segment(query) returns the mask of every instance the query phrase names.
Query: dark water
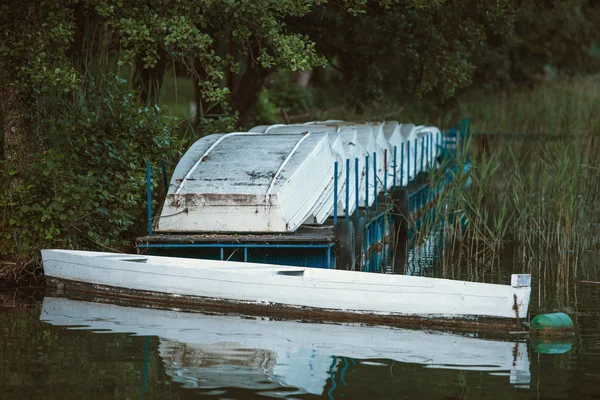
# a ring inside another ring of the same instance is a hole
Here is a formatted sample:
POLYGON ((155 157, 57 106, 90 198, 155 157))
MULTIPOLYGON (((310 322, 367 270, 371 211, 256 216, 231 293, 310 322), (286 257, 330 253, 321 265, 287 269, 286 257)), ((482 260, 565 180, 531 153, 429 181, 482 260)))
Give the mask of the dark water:
MULTIPOLYGON (((313 324, 133 307, 19 291, 0 292, 0 399, 186 399, 206 396, 216 398, 351 398, 480 399, 600 399, 600 285, 572 284, 567 300, 547 311, 564 310, 571 315, 576 325, 576 334, 570 341, 542 343, 519 337, 497 340, 476 336, 357 326, 313 324)), ((545 298, 549 298, 552 289, 545 288, 545 298)), ((532 309, 536 312, 538 300, 533 299, 532 309)))

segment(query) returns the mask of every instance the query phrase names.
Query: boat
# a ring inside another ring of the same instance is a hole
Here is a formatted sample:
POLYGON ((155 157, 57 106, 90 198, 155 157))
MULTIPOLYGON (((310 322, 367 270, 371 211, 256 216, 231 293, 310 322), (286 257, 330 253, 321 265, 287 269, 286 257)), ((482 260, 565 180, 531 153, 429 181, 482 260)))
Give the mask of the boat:
POLYGON ((50 250, 42 250, 44 272, 52 284, 54 279, 63 286, 77 288, 77 283, 87 285, 87 290, 154 298, 160 301, 179 301, 212 305, 222 305, 251 312, 273 313, 325 320, 337 320, 380 323, 387 325, 407 325, 459 327, 466 325, 505 330, 519 329, 522 319, 527 317, 531 288, 529 275, 511 275, 511 285, 479 283, 434 278, 349 271, 212 260, 67 250, 50 250))
POLYGON ((332 185, 335 159, 326 133, 309 132, 304 135, 267 135, 255 133, 233 133, 222 135, 211 135, 196 142, 182 158, 175 169, 157 225, 157 231, 166 232, 294 232, 309 216, 312 209, 328 186, 332 185))
POLYGON ((403 166, 406 172, 407 181, 407 185, 410 180, 414 180, 416 175, 416 167, 418 167, 417 163, 412 161, 417 157, 416 147, 417 139, 415 125, 411 123, 407 124, 401 124, 400 128, 400 132, 406 145, 406 152, 405 161, 406 165, 403 166))
MULTIPOLYGON (((86 296, 77 300, 63 296, 54 295, 44 298, 39 320, 52 325, 71 329, 132 334, 138 336, 158 336, 158 353, 169 378, 189 389, 224 387, 236 387, 266 391, 297 387, 299 394, 323 395, 330 380, 341 380, 340 388, 335 393, 337 397, 347 382, 352 383, 353 375, 351 369, 347 370, 348 363, 369 365, 385 359, 404 364, 395 369, 419 366, 429 369, 446 369, 483 372, 502 377, 518 388, 530 385, 530 366, 527 342, 513 337, 505 341, 439 332, 365 326, 353 324, 318 324, 247 317, 134 306, 124 303, 90 301, 86 296)), ((288 396, 293 394, 287 389, 284 393, 288 396)))
POLYGON ((338 134, 342 141, 343 145, 346 149, 350 166, 349 178, 351 183, 349 197, 355 196, 354 203, 360 205, 362 203, 364 206, 365 193, 366 161, 368 156, 368 152, 361 145, 358 140, 356 127, 352 125, 345 125, 340 126, 338 134), (358 187, 358 196, 356 196, 356 191, 358 187), (357 197, 359 201, 355 201, 357 197))
MULTIPOLYGON (((355 200, 355 185, 351 184, 347 185, 346 178, 347 174, 346 169, 346 161, 349 157, 349 148, 343 144, 342 138, 338 133, 340 129, 337 125, 313 124, 308 125, 304 124, 277 124, 269 127, 264 130, 264 135, 303 135, 307 133, 325 133, 329 136, 330 146, 338 165, 338 206, 338 216, 344 216, 347 208, 349 215, 353 213, 356 207, 355 200), (345 199, 346 186, 348 186, 349 192, 348 205, 341 199, 345 199)), ((334 180, 332 179, 327 189, 324 191, 319 200, 313 207, 308 223, 318 224, 321 225, 333 213, 334 185, 334 180)), ((354 165, 349 162, 348 169, 348 177, 354 177, 352 173, 354 165)), ((260 127, 254 127, 258 130, 260 127)))

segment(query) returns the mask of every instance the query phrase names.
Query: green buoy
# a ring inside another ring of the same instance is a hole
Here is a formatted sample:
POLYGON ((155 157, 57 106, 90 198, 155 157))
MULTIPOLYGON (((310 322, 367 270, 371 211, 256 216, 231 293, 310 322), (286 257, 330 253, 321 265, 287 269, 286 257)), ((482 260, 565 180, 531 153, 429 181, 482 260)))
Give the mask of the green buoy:
POLYGON ((569 336, 573 335, 573 323, 570 317, 563 313, 552 313, 550 314, 541 314, 537 316, 531 321, 530 330, 531 335, 539 337, 554 336, 569 336))
POLYGON ((569 352, 572 348, 572 343, 571 339, 552 339, 535 337, 531 339, 531 344, 533 348, 537 353, 546 354, 563 354, 569 352))

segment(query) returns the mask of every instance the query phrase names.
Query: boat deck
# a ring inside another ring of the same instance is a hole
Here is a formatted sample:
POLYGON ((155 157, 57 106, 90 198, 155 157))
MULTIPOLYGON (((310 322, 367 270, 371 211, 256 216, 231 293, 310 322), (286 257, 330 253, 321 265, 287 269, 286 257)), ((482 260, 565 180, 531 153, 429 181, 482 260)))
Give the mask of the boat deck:
POLYGON ((277 234, 246 234, 242 233, 222 234, 211 234, 205 233, 189 234, 157 232, 150 236, 138 237, 137 244, 208 244, 212 243, 227 244, 297 244, 301 243, 312 244, 330 244, 334 241, 332 225, 323 225, 321 226, 303 226, 294 232, 277 234))

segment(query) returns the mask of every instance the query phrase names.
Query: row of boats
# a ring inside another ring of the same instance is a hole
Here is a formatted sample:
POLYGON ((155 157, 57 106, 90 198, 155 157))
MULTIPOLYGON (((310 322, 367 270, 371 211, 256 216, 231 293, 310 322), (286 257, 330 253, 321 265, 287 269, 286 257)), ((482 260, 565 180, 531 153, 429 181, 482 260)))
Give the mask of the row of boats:
POLYGON ((444 138, 437 127, 400 123, 396 121, 359 123, 330 120, 301 124, 258 126, 249 131, 210 135, 197 140, 183 156, 174 170, 163 207, 155 226, 160 232, 294 232, 303 224, 323 224, 332 214, 342 215, 354 213, 357 207, 370 207, 382 191, 397 186, 405 186, 420 173, 436 166, 444 138))

